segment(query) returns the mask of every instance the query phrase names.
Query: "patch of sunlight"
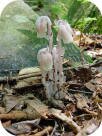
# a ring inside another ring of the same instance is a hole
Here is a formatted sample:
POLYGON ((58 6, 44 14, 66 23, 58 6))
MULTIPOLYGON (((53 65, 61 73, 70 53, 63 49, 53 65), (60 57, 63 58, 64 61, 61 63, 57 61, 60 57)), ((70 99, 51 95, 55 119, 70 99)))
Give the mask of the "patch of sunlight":
POLYGON ((0 17, 3 11, 6 7, 8 5, 12 2, 16 1, 18 0, 0 0, 0 17))

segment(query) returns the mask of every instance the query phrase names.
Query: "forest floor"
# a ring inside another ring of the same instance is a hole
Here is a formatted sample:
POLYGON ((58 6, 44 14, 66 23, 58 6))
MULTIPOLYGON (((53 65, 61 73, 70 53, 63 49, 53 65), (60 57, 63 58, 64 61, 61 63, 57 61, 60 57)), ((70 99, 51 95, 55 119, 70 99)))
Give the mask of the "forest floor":
POLYGON ((47 100, 45 94, 45 90, 41 82, 41 72, 39 68, 26 68, 20 71, 17 76, 0 77, 0 118, 5 129, 10 133, 14 135, 21 136, 48 136, 46 135, 55 136, 81 136, 88 135, 92 133, 100 126, 102 119, 102 35, 83 35, 81 40, 78 38, 76 38, 76 42, 79 44, 82 49, 86 50, 88 54, 92 56, 94 63, 90 64, 84 64, 76 68, 71 67, 67 59, 63 64, 64 69, 64 73, 66 77, 66 81, 60 89, 59 91, 59 95, 58 99, 54 99, 54 98, 50 101, 47 100))

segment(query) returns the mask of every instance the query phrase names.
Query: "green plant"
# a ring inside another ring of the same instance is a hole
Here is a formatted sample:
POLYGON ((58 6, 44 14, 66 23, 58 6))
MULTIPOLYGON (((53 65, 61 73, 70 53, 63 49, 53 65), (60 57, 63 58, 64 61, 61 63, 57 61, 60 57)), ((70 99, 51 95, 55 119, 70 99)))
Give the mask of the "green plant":
POLYGON ((76 24, 77 28, 81 30, 83 32, 89 32, 87 30, 89 25, 90 27, 90 23, 91 24, 95 21, 97 21, 97 18, 96 17, 90 18, 92 17, 84 17, 80 19, 76 24))

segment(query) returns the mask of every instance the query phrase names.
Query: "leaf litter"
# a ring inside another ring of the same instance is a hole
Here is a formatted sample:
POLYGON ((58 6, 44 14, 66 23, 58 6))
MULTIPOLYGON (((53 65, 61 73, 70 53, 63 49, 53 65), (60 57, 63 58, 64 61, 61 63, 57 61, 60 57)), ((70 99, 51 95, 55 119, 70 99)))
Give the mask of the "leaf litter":
POLYGON ((50 102, 46 98, 45 94, 45 90, 41 82, 41 72, 39 68, 26 68, 20 71, 16 77, 7 78, 4 77, 0 78, 0 118, 5 129, 10 133, 19 136, 49 136, 47 135, 54 136, 62 136, 60 135, 67 136, 86 136, 90 134, 94 134, 95 130, 99 128, 102 121, 102 48, 101 50, 102 44, 102 35, 86 35, 84 33, 80 42, 77 36, 76 43, 79 43, 80 47, 88 53, 92 57, 93 63, 89 65, 85 64, 75 67, 71 67, 69 60, 65 60, 63 64, 64 68, 64 73, 66 76, 66 81, 59 90, 59 96, 52 98, 50 102))

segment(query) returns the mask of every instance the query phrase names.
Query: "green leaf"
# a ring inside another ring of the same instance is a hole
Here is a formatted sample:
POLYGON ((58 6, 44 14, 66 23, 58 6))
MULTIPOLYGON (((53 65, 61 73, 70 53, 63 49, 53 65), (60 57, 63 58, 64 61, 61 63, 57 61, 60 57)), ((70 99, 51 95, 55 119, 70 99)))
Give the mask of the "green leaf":
POLYGON ((88 0, 76 0, 81 2, 84 3, 91 2, 88 0))
POLYGON ((73 43, 68 43, 70 44, 66 44, 64 45, 65 49, 65 58, 69 59, 72 65, 73 66, 77 66, 81 65, 83 60, 84 60, 84 63, 89 63, 87 64, 93 63, 92 59, 89 55, 88 56, 86 52, 83 52, 83 56, 79 47, 73 43))
POLYGON ((22 33, 26 36, 28 37, 28 38, 34 45, 39 44, 42 46, 45 45, 47 46, 48 42, 47 39, 43 38, 37 38, 37 33, 35 31, 23 29, 17 29, 18 31, 22 33))
POLYGON ((17 29, 18 31, 22 33, 30 39, 33 39, 35 36, 35 32, 31 31, 32 30, 21 29, 17 29))

